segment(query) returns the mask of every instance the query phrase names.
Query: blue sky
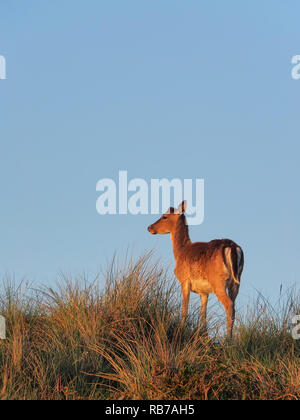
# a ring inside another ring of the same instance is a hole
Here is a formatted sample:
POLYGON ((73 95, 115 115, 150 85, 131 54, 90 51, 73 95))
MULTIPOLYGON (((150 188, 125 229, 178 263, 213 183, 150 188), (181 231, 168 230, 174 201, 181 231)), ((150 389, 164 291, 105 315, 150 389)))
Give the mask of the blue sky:
POLYGON ((190 229, 192 240, 206 241, 221 237, 230 237, 243 246, 246 258, 241 297, 245 302, 256 288, 272 298, 278 296, 280 285, 298 284, 299 238, 299 121, 300 81, 291 79, 292 57, 300 53, 299 2, 271 0, 246 2, 228 0, 198 1, 158 0, 146 1, 53 0, 49 2, 33 0, 2 0, 0 8, 0 52, 7 60, 7 80, 0 80, 0 275, 12 274, 52 285, 60 271, 76 274, 86 272, 92 279, 100 266, 105 266, 115 252, 121 256, 128 247, 138 254, 153 247, 166 265, 173 264, 169 238, 148 235, 146 227, 156 219, 152 216, 99 216, 96 212, 96 183, 101 178, 118 178, 118 170, 127 170, 130 178, 199 178, 205 178, 205 219, 203 224, 190 229))

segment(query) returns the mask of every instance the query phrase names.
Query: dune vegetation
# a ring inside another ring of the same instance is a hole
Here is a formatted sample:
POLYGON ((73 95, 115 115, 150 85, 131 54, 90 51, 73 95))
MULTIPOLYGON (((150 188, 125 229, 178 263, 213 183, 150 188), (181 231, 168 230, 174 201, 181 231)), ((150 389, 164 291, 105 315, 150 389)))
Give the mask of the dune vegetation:
POLYGON ((291 293, 274 307, 260 296, 243 314, 238 313, 233 340, 225 340, 223 333, 225 318, 212 314, 209 334, 205 336, 199 327, 199 310, 191 305, 190 314, 183 329, 180 325, 180 295, 179 284, 157 263, 153 262, 150 254, 122 264, 113 261, 106 272, 93 282, 63 276, 54 288, 44 287, 37 289, 28 284, 6 280, 2 281, 0 300, 0 314, 6 318, 6 340, 0 340, 0 399, 98 399, 193 400, 300 399, 300 341, 293 340, 291 333, 291 319, 296 313, 300 314, 300 300, 296 293, 291 293))

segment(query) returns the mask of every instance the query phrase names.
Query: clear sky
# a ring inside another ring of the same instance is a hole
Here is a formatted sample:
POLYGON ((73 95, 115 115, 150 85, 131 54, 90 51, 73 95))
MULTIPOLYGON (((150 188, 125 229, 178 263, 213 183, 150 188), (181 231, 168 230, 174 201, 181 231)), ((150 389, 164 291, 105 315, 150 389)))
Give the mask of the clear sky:
POLYGON ((199 178, 205 178, 205 219, 203 225, 190 228, 191 239, 206 241, 221 237, 231 237, 244 248, 246 260, 241 297, 246 300, 256 288, 272 298, 278 296, 280 285, 299 284, 299 221, 300 209, 299 186, 299 137, 300 82, 291 78, 292 56, 300 54, 299 1, 260 0, 246 1, 230 0, 190 1, 90 0, 0 0, 0 52, 7 60, 7 80, 0 80, 0 274, 2 278, 8 273, 43 283, 52 284, 61 270, 76 275, 85 271, 92 279, 100 266, 104 266, 116 251, 120 257, 128 247, 138 254, 153 247, 166 265, 173 264, 169 237, 150 236, 146 227, 155 220, 155 216, 99 216, 96 212, 96 183, 101 178, 118 178, 118 170, 127 170, 130 178, 199 178))

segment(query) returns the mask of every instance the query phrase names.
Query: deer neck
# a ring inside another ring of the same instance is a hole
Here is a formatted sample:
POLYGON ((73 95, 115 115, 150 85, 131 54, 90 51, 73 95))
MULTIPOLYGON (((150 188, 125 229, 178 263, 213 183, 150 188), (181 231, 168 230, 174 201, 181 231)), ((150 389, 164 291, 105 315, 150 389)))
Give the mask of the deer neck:
POLYGON ((180 256, 184 250, 186 246, 190 244, 190 240, 188 228, 185 217, 183 216, 181 217, 180 217, 174 229, 171 233, 171 239, 173 246, 173 250, 175 259, 177 260, 180 256))

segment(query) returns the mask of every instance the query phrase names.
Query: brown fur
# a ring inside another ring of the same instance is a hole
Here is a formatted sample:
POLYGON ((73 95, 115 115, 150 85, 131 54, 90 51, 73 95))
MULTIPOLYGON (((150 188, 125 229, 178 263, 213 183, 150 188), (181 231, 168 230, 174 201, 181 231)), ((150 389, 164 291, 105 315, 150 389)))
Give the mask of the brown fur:
POLYGON ((206 314, 208 297, 210 293, 214 293, 225 308, 227 319, 227 334, 231 338, 235 314, 235 301, 239 290, 240 280, 243 268, 244 260, 242 249, 234 242, 228 239, 214 240, 210 242, 198 242, 192 243, 190 240, 186 219, 184 214, 187 202, 183 202, 177 210, 170 208, 168 212, 162 215, 160 219, 152 225, 148 227, 149 232, 153 234, 171 234, 174 255, 176 262, 176 267, 174 272, 181 284, 183 301, 182 310, 182 321, 184 322, 187 314, 190 294, 191 291, 199 294, 201 298, 201 316, 203 327, 206 331, 206 314))

